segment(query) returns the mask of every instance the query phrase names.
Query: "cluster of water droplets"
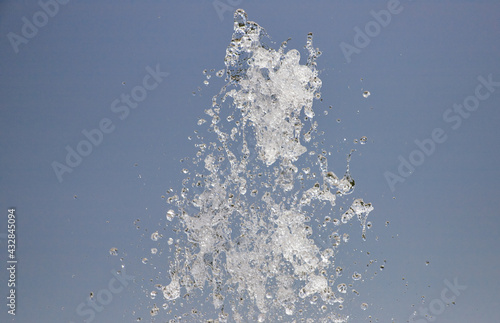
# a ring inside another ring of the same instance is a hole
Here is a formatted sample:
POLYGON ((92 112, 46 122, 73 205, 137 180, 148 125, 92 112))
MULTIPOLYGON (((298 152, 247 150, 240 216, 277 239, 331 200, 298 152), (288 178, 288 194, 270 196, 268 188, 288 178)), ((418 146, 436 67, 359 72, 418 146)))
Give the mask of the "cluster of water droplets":
MULTIPOLYGON (((217 310, 215 321, 268 322, 287 320, 289 316, 344 323, 349 316, 334 313, 341 308, 349 286, 335 281, 342 275, 342 268, 335 265, 335 255, 340 245, 349 241, 349 235, 339 233, 339 227, 356 217, 361 225, 361 237, 365 238, 368 214, 374 207, 360 199, 355 199, 345 212, 338 214, 334 211, 338 198, 351 194, 355 184, 350 174, 348 163, 340 166, 345 175, 338 177, 328 164, 329 153, 315 140, 318 125, 314 120, 313 101, 321 97, 320 89, 322 84, 316 68, 316 59, 321 53, 312 46, 312 34, 308 34, 306 46, 308 57, 305 65, 300 65, 300 52, 294 49, 286 51, 287 40, 277 50, 269 48, 261 42, 266 33, 257 23, 248 20, 243 9, 235 12, 234 34, 225 56, 226 69, 215 74, 220 77, 225 73, 227 83, 212 101, 212 106, 205 111, 208 120, 200 119, 197 125, 207 127, 207 136, 214 136, 214 141, 202 140, 195 145, 199 149, 195 158, 186 159, 193 163, 182 171, 187 176, 179 193, 169 190, 167 220, 188 238, 167 241, 174 251, 167 284, 157 284, 151 296, 160 291, 167 303, 199 293, 217 310), (310 222, 324 212, 328 214, 317 228, 310 222)), ((200 306, 192 315, 209 310, 207 306, 200 306)), ((162 236, 155 231, 150 238, 156 242, 162 236)), ((362 278, 356 271, 351 278, 355 281, 362 278)), ((160 309, 155 305, 150 314, 157 315, 160 309)))

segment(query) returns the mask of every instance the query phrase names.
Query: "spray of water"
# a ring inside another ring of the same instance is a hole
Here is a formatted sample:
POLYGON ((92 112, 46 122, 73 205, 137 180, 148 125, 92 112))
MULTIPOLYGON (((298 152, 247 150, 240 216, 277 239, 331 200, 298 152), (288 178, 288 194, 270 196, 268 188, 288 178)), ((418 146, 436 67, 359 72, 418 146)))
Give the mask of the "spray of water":
MULTIPOLYGON (((234 17, 234 31, 231 42, 226 51, 225 64, 226 86, 212 99, 212 107, 205 111, 210 122, 200 118, 198 124, 207 128, 206 136, 214 136, 214 141, 205 140, 196 144, 198 151, 190 169, 183 171, 190 176, 184 179, 182 189, 177 194, 170 192, 167 219, 176 222, 186 238, 177 240, 166 284, 159 287, 167 304, 178 303, 195 295, 206 298, 207 303, 191 311, 193 321, 202 310, 215 309, 216 321, 255 322, 287 321, 296 315, 316 321, 347 322, 348 316, 335 313, 341 309, 347 287, 335 281, 342 273, 342 268, 335 265, 335 256, 339 247, 350 238, 339 233, 340 227, 357 217, 361 225, 361 236, 365 240, 367 216, 374 207, 360 199, 355 199, 345 212, 339 213, 334 210, 337 200, 353 192, 355 184, 348 167, 350 156, 340 169, 347 170, 343 176, 337 176, 329 166, 327 156, 332 156, 313 140, 318 133, 318 124, 314 120, 313 102, 321 97, 320 89, 322 84, 316 68, 316 59, 321 53, 313 47, 313 34, 308 34, 306 46, 308 57, 305 65, 300 65, 300 52, 294 49, 286 50, 287 40, 276 50, 268 47, 262 42, 267 36, 263 28, 254 22, 247 20, 247 14, 242 10, 236 10, 234 17), (324 217, 323 224, 313 228, 310 221, 326 211, 328 215, 324 217)), ((156 305, 151 314, 159 314, 156 305)), ((362 277, 356 273, 352 278, 356 280, 362 277)))

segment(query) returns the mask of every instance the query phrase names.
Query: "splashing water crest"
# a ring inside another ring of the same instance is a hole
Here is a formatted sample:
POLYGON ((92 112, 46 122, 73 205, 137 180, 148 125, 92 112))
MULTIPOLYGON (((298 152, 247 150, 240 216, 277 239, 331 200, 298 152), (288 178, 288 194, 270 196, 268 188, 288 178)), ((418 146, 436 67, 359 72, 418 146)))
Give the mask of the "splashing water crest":
MULTIPOLYGON (((308 56, 306 65, 300 65, 300 52, 294 49, 286 51, 287 41, 283 42, 277 51, 260 43, 266 35, 264 29, 254 22, 248 21, 246 13, 240 9, 235 12, 234 31, 231 42, 226 51, 226 86, 212 99, 212 107, 206 110, 208 133, 218 137, 213 142, 196 144, 199 150, 193 161, 193 169, 183 172, 192 176, 184 179, 180 196, 173 193, 167 200, 170 206, 167 217, 169 227, 176 224, 186 235, 188 239, 178 239, 174 246, 175 254, 170 270, 170 282, 160 288, 167 303, 197 293, 205 295, 218 313, 217 322, 280 321, 295 314, 327 322, 347 322, 348 316, 334 313, 333 305, 341 309, 347 289, 346 283, 335 281, 342 273, 342 268, 334 266, 334 257, 343 237, 344 244, 348 241, 350 235, 338 233, 339 227, 357 217, 362 227, 361 235, 365 240, 367 216, 374 208, 360 199, 355 199, 350 208, 337 219, 330 220, 337 198, 351 194, 354 188, 348 165, 345 175, 340 178, 328 167, 327 152, 314 142, 318 125, 314 120, 313 101, 320 98, 321 81, 316 68, 316 59, 321 53, 312 46, 312 34, 308 34, 306 46, 308 56), (324 208, 330 208, 323 224, 314 229, 309 223, 324 208)), ((156 232, 150 238, 156 242, 161 236, 156 232)), ((356 272, 352 279, 359 280, 362 276, 356 272)), ((200 315, 201 310, 193 310, 192 315, 200 315)), ((159 310, 155 305, 152 315, 158 314, 159 310)), ((205 124, 205 119, 200 119, 198 126, 205 124)), ((218 71, 217 76, 223 76, 224 71, 218 71)), ((170 237, 168 244, 174 243, 170 237)))

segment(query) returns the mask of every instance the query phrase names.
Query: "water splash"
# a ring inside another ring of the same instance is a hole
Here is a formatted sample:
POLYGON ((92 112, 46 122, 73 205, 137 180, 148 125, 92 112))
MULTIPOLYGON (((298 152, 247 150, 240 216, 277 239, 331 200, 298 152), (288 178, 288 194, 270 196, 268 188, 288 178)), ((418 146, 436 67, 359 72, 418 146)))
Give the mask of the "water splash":
MULTIPOLYGON (((226 74, 226 86, 212 99, 212 107, 206 110, 208 120, 200 119, 198 126, 207 126, 207 136, 212 134, 216 137, 213 141, 197 143, 198 152, 192 161, 194 169, 182 171, 192 176, 185 178, 179 195, 173 193, 167 200, 171 208, 167 213, 167 221, 176 220, 188 239, 176 241, 174 259, 170 268, 170 282, 161 287, 164 299, 170 302, 198 293, 205 295, 218 313, 218 321, 250 321, 267 322, 280 321, 295 314, 323 321, 346 322, 349 316, 337 314, 332 306, 342 309, 347 287, 335 281, 342 275, 342 268, 335 265, 335 255, 338 248, 349 240, 349 235, 339 233, 339 227, 357 217, 362 227, 361 236, 365 239, 367 217, 374 207, 357 198, 339 220, 334 219, 336 200, 352 193, 355 185, 349 170, 349 155, 345 175, 339 178, 328 165, 329 153, 313 140, 318 134, 318 124, 314 120, 313 101, 321 97, 320 91, 322 84, 316 68, 316 59, 321 53, 313 47, 312 33, 307 36, 306 48, 308 55, 305 65, 300 65, 300 52, 294 49, 286 51, 287 41, 283 42, 277 51, 261 42, 267 35, 264 29, 256 23, 248 20, 244 10, 236 10, 234 17, 234 31, 231 42, 226 51, 225 71, 217 71, 217 77, 226 74), (312 229, 311 219, 319 216, 326 208, 328 213, 322 226, 312 229)), ((351 279, 358 280, 362 276, 356 272, 351 279)), ((155 316, 159 309, 154 307, 155 316)))

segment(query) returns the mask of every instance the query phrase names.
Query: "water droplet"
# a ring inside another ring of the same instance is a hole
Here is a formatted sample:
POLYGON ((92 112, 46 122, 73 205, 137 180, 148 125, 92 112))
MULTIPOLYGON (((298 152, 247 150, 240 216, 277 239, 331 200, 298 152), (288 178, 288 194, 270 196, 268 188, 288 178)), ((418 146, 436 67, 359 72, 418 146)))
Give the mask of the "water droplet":
POLYGON ((337 285, 337 290, 341 293, 346 293, 347 289, 347 285, 344 283, 340 284, 337 285))
POLYGON ((158 249, 157 251, 157 248, 151 248, 151 254, 153 254, 153 255, 157 253, 158 249))
POLYGON ((158 232, 157 230, 156 232, 152 233, 151 236, 151 240, 154 241, 159 241, 157 240, 161 237, 159 233, 158 232))
POLYGON ((115 256, 119 255, 118 254, 118 249, 113 247, 112 249, 111 247, 109 251, 110 255, 115 256))
POLYGON ((368 308, 368 304, 366 303, 362 303, 360 307, 361 307, 362 310, 366 310, 368 308))
POLYGON ((367 140, 367 137, 366 136, 362 136, 360 139, 360 143, 362 144, 366 144, 367 140))
POLYGON ((361 279, 362 277, 363 276, 359 273, 357 272, 354 272, 352 276, 352 279, 356 281, 361 279))
POLYGON ((168 221, 172 221, 175 216, 175 211, 171 209, 167 211, 166 216, 166 217, 168 221))
POLYGON ((155 303, 154 305, 150 312, 151 316, 155 316, 159 313, 159 309, 156 305, 155 303))
POLYGON ((368 91, 364 91, 363 93, 363 97, 366 98, 367 98, 372 94, 368 91))
POLYGON ((146 258, 142 258, 142 262, 143 264, 147 264, 148 263, 148 259, 146 258))

